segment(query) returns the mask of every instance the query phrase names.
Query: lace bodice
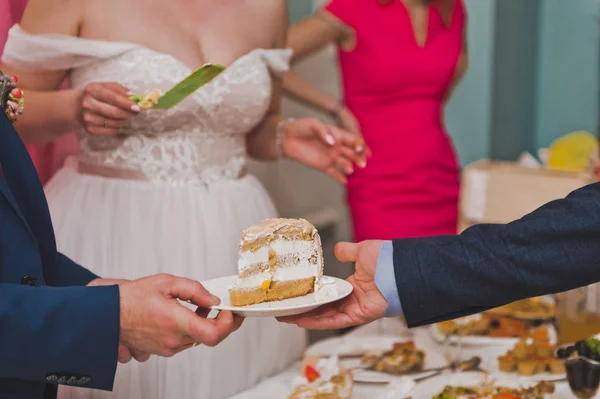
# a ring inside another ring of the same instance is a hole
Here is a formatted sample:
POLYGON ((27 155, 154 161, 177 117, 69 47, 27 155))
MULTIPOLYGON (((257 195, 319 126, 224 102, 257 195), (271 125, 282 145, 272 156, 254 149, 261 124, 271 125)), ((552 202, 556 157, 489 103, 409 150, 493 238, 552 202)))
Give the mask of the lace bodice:
MULTIPOLYGON (((288 69, 291 51, 256 49, 239 58, 211 82, 200 89, 170 110, 147 110, 129 120, 118 136, 104 137, 94 136, 82 130, 77 132, 80 145, 81 161, 92 165, 139 172, 149 181, 191 184, 203 184, 217 179, 238 177, 246 166, 245 135, 262 120, 270 104, 271 90, 271 73, 280 73, 288 69)), ((193 71, 173 57, 133 43, 113 42, 85 39, 62 35, 32 35, 25 32, 17 25, 10 30, 3 57, 3 63, 23 69, 46 70, 70 70, 71 87, 83 87, 92 82, 117 81, 137 94, 159 89, 166 91, 193 71)))

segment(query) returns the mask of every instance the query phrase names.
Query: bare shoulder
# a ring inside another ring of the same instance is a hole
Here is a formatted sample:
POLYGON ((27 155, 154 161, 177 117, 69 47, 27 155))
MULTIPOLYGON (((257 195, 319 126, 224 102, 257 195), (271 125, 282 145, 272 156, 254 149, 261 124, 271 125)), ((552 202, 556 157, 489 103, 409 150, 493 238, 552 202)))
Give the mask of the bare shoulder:
POLYGON ((273 21, 277 20, 281 18, 288 19, 288 6, 286 0, 264 0, 259 2, 252 2, 253 6, 257 12, 260 12, 264 17, 266 19, 273 21))
POLYGON ((30 0, 26 8, 20 24, 24 31, 33 34, 42 34, 47 33, 64 34, 77 36, 80 26, 82 22, 86 5, 89 0, 30 0))
POLYGON ((275 39, 274 43, 274 47, 281 47, 285 45, 285 39, 287 30, 289 26, 289 18, 287 0, 262 0, 253 2, 253 6, 255 11, 260 18, 263 29, 268 29, 275 39))

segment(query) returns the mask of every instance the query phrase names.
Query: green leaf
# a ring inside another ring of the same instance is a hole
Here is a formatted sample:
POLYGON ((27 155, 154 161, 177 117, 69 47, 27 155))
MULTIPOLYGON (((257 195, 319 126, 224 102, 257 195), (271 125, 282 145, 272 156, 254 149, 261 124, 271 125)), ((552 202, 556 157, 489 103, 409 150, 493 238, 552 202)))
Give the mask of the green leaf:
POLYGON ((156 109, 169 109, 180 102, 201 87, 209 82, 226 69, 223 65, 215 64, 205 64, 191 74, 160 97, 157 103, 151 108, 156 109))
MULTIPOLYGON (((205 64, 184 79, 160 97, 152 109, 169 109, 176 105, 204 85, 208 83, 225 70, 225 66, 218 64, 205 64)), ((143 99, 143 95, 138 94, 127 97, 131 100, 134 101, 140 106, 143 99)))

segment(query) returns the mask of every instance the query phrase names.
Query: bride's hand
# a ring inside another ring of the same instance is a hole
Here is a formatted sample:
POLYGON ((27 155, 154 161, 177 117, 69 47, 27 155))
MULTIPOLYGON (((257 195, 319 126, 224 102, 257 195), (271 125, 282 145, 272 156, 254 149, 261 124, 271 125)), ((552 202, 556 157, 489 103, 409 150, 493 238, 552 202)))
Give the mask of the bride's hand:
POLYGON ((355 164, 362 168, 366 167, 366 154, 369 152, 361 136, 331 125, 326 124, 314 118, 304 118, 287 122, 283 128, 282 151, 288 157, 308 166, 326 173, 342 184, 347 182, 346 176, 353 173, 355 164))
POLYGON ((140 106, 135 102, 128 98, 128 89, 117 83, 112 83, 90 83, 83 90, 79 113, 79 121, 88 132, 92 134, 105 136, 118 134, 120 129, 125 123, 129 119, 138 114, 141 110, 140 106))

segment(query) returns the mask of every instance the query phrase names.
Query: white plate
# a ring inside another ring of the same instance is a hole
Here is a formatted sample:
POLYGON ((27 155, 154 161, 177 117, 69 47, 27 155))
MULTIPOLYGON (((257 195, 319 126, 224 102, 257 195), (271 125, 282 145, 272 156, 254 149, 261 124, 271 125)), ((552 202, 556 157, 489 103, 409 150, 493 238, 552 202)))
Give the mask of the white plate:
POLYGON ((521 376, 516 373, 507 373, 500 371, 498 363, 497 357, 503 355, 507 352, 502 350, 502 353, 493 353, 490 351, 485 351, 480 356, 482 360, 481 368, 491 373, 497 374, 501 376, 505 379, 516 378, 529 381, 557 381, 566 378, 566 373, 560 374, 542 373, 530 376, 521 376))
MULTIPOLYGON (((326 357, 336 355, 361 355, 367 352, 380 352, 392 349, 394 343, 401 342, 410 341, 410 339, 394 336, 345 336, 332 338, 320 341, 307 348, 306 355, 313 356, 326 357)), ((397 376, 370 370, 355 370, 353 374, 355 382, 374 383, 379 383, 383 384, 398 380, 403 376, 397 376)), ((425 369, 442 367, 446 365, 447 361, 440 351, 431 351, 426 353, 424 365, 425 369)), ((356 367, 360 364, 360 358, 344 359, 343 356, 339 363, 344 367, 350 369, 356 367)), ((411 378, 418 378, 434 374, 435 370, 426 372, 417 372, 405 375, 411 378)), ((417 348, 422 349, 417 341, 417 348)))
MULTIPOLYGON (((478 336, 471 335, 473 336, 466 336, 460 337, 454 336, 450 336, 448 340, 449 344, 457 344, 460 338, 462 345, 467 346, 514 346, 521 338, 504 338, 500 337, 478 336)), ((436 342, 440 343, 444 343, 445 338, 439 329, 437 324, 434 324, 429 327, 431 335, 436 342)), ((548 333, 551 344, 556 344, 557 340, 557 331, 552 325, 548 325, 548 333)))
POLYGON ((221 305, 211 307, 211 309, 218 310, 228 310, 239 316, 248 317, 279 317, 295 315, 305 313, 315 309, 323 305, 343 299, 351 293, 353 288, 351 284, 344 280, 332 277, 323 276, 321 281, 322 287, 319 291, 305 296, 241 307, 232 306, 229 297, 228 287, 234 285, 237 280, 237 275, 218 278, 202 282, 202 284, 211 294, 215 295, 221 299, 221 305))
POLYGON ((346 336, 335 337, 321 340, 313 344, 306 350, 305 355, 309 356, 328 357, 337 355, 356 356, 362 355, 367 352, 372 352, 385 351, 391 349, 394 343, 399 342, 405 342, 411 340, 402 337, 390 335, 344 335, 346 336))
MULTIPOLYGON (((524 388, 534 386, 537 382, 529 381, 525 381, 518 378, 507 378, 506 376, 495 374, 486 375, 485 373, 475 372, 467 372, 458 374, 444 375, 433 377, 422 384, 418 384, 414 389, 412 398, 430 398, 442 392, 445 386, 478 386, 486 381, 495 380, 494 385, 512 388, 524 388)), ((565 391, 564 387, 564 383, 560 390, 558 386, 554 395, 548 395, 547 398, 552 398, 569 397, 563 395, 565 391)))
MULTIPOLYGON (((353 372, 354 381, 359 383, 382 384, 386 384, 390 383, 394 381, 398 381, 402 378, 411 378, 411 379, 424 377, 432 375, 436 373, 436 371, 417 372, 406 375, 393 375, 385 373, 369 370, 357 370, 353 372)), ((341 363, 344 367, 348 367, 349 363, 342 361, 341 363)), ((356 362, 353 364, 357 364, 360 362, 356 362)))
POLYGON ((561 374, 556 374, 544 373, 532 375, 522 376, 516 373, 506 373, 500 370, 498 363, 498 356, 506 355, 506 351, 512 349, 512 347, 489 347, 482 350, 479 355, 481 359, 481 368, 489 372, 502 376, 504 379, 515 378, 525 381, 556 381, 564 379, 567 375, 565 373, 561 374))
MULTIPOLYGON (((537 320, 549 321, 556 317, 556 302, 555 298, 551 295, 546 295, 544 296, 538 297, 540 300, 554 306, 554 315, 550 317, 538 319, 537 320)), ((534 321, 530 318, 514 318, 526 321, 534 321)), ((494 309, 490 309, 490 313, 494 314, 494 309)), ((499 314, 495 314, 498 316, 504 316, 506 315, 499 314)))

